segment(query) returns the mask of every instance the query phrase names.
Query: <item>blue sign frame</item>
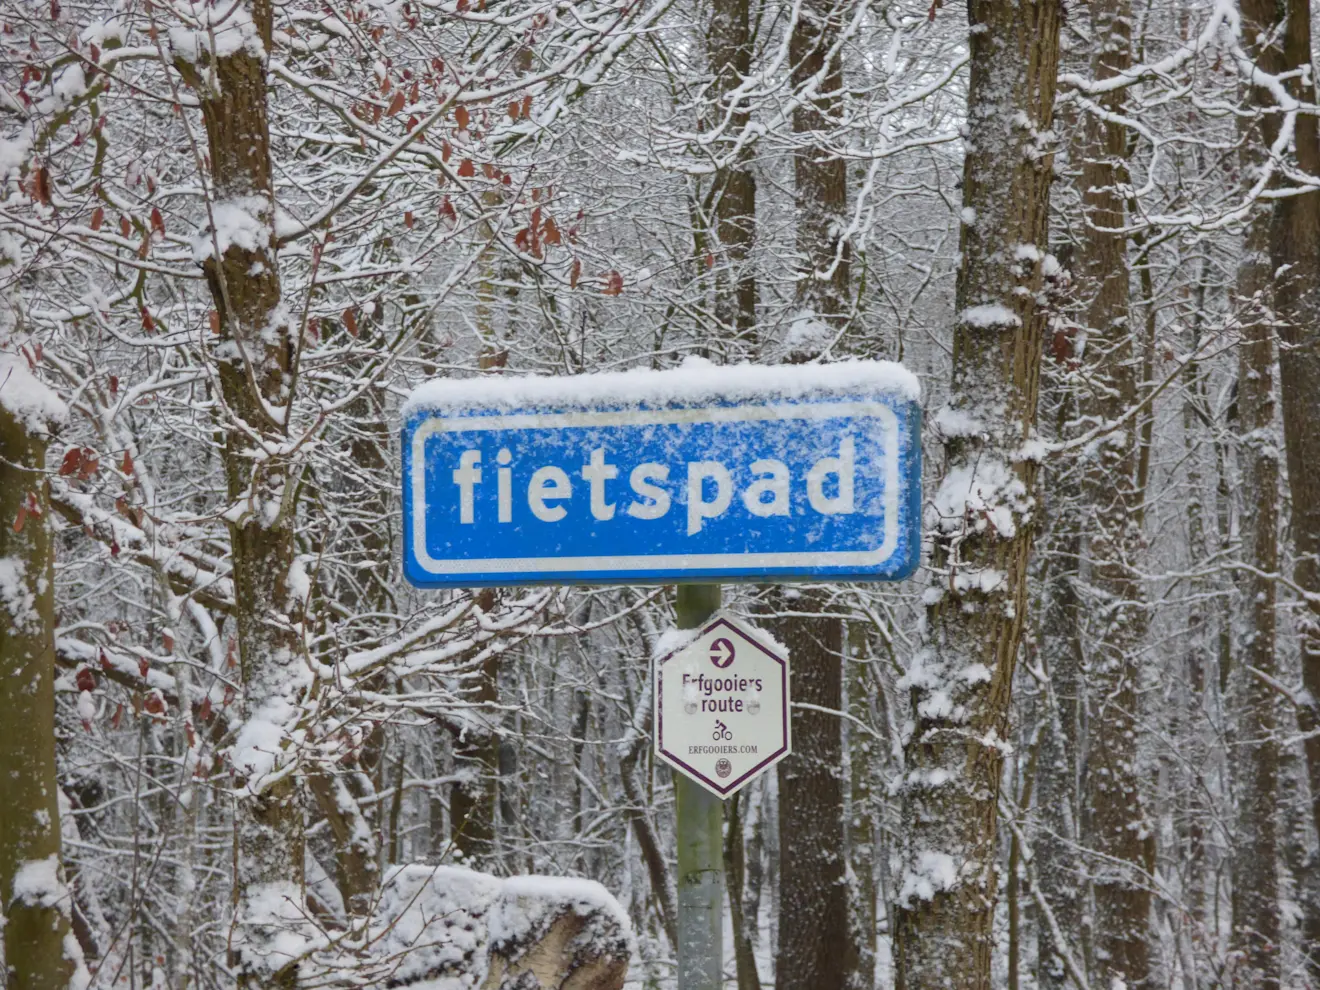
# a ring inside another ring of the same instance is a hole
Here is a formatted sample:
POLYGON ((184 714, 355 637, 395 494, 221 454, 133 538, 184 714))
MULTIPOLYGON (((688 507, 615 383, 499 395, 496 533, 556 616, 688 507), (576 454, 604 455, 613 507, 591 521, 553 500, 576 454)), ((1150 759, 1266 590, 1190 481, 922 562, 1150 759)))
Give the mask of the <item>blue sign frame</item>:
POLYGON ((535 585, 901 580, 915 571, 920 555, 920 412, 914 379, 899 367, 880 362, 849 362, 850 375, 803 368, 801 388, 783 388, 787 368, 704 368, 696 378, 717 384, 693 387, 690 369, 544 379, 490 379, 433 382, 419 390, 405 407, 402 440, 405 577, 423 588, 535 585), (768 371, 772 387, 758 387, 768 371))

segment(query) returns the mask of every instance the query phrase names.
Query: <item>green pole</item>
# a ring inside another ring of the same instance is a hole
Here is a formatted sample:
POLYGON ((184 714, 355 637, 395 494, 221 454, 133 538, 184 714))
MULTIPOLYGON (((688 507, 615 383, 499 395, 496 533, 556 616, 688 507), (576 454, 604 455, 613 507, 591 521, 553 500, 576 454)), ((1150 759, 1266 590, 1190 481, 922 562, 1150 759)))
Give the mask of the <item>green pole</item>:
MULTIPOLYGON (((723 801, 680 772, 675 772, 678 861, 678 973, 677 990, 722 990, 724 876, 723 871, 723 801)), ((720 608, 722 588, 718 585, 678 585, 676 608, 678 628, 688 629, 700 626, 720 608)))

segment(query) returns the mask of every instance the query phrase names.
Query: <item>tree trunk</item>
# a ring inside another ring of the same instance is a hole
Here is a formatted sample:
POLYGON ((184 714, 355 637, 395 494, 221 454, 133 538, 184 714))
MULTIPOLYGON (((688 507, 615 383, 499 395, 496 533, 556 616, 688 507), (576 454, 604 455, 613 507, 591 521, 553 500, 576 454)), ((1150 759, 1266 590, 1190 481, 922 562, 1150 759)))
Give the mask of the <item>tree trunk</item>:
MULTIPOLYGON (((6 778, 0 809, 0 903, 3 908, 4 985, 12 990, 66 990, 82 958, 70 930, 71 900, 62 865, 55 744, 54 645, 54 551, 50 529, 48 484, 44 476, 48 425, 28 398, 47 394, 12 354, 0 352, 0 709, 6 714, 0 732, 0 765, 6 778)), ((58 408, 51 395, 45 403, 58 408)))
MULTIPOLYGON (((1077 593, 1082 529, 1078 515, 1080 493, 1077 481, 1078 466, 1067 461, 1046 465, 1047 483, 1042 486, 1048 523, 1041 572, 1041 612, 1036 622, 1036 639, 1049 686, 1044 698, 1036 785, 1039 831, 1032 845, 1040 894, 1050 906, 1061 935, 1072 944, 1058 946, 1048 924, 1039 928, 1037 981, 1042 990, 1062 990, 1070 981, 1064 961, 1066 951, 1081 959, 1082 903, 1076 848, 1078 840, 1078 750, 1081 704, 1081 607, 1077 593)), ((1053 381, 1045 386, 1056 401, 1057 436, 1063 437, 1069 421, 1076 418, 1076 401, 1053 381)))
POLYGON ((726 815, 724 845, 724 858, 727 894, 729 904, 735 959, 737 990, 761 990, 754 952, 754 944, 750 933, 755 924, 756 918, 746 918, 744 894, 746 871, 744 836, 744 811, 747 806, 749 792, 743 791, 733 795, 725 804, 726 815))
MULTIPOLYGON (((1149 933, 1151 896, 1142 873, 1149 868, 1151 826, 1143 806, 1138 748, 1139 661, 1148 623, 1140 564, 1144 548, 1138 468, 1140 449, 1137 431, 1129 427, 1107 437, 1087 461, 1082 479, 1089 564, 1085 615, 1087 725, 1089 732, 1082 836, 1085 845, 1099 855, 1092 867, 1095 912, 1091 934, 1093 979, 1101 987, 1121 979, 1129 988, 1144 984, 1150 973, 1149 933)), ((1077 255, 1080 296, 1086 300, 1086 360, 1095 387, 1081 402, 1086 423, 1113 422, 1138 401, 1137 357, 1130 310, 1130 281, 1126 234, 1111 232, 1125 224, 1125 201, 1120 191, 1128 145, 1125 127, 1088 115, 1084 122, 1082 202, 1087 222, 1077 255)), ((1094 52, 1091 72, 1102 80, 1121 73, 1131 65, 1131 9, 1126 0, 1096 0, 1090 7, 1094 52)), ((1108 110, 1122 113, 1122 89, 1102 101, 1108 110)))
POLYGON ((803 336, 789 342, 790 360, 799 361, 818 357, 836 335, 842 333, 851 318, 850 281, 850 246, 841 237, 846 226, 847 186, 847 163, 823 146, 821 138, 830 132, 841 109, 842 66, 836 55, 827 66, 826 59, 838 36, 841 9, 833 0, 804 0, 789 40, 793 88, 799 91, 820 73, 824 77, 814 84, 815 97, 804 99, 792 112, 792 129, 799 143, 793 154, 796 196, 797 246, 801 266, 796 299, 802 320, 821 323, 829 333, 803 336))
MULTIPOLYGON (((294 396, 294 329, 283 304, 273 228, 275 213, 267 104, 266 54, 272 50, 271 0, 245 0, 232 8, 233 32, 249 18, 255 35, 251 42, 195 66, 179 61, 175 64, 198 93, 208 142, 214 200, 212 207, 250 218, 263 235, 256 243, 231 241, 220 223, 203 266, 222 334, 216 357, 228 422, 223 427, 223 460, 230 502, 229 525, 244 719, 281 724, 308 680, 297 629, 304 603, 298 601, 290 571, 295 565, 294 519, 296 482, 285 459, 267 454, 254 457, 253 450, 283 445, 294 396)), ((295 777, 286 774, 272 784, 252 779, 238 812, 235 898, 238 914, 232 961, 244 984, 292 985, 295 978, 283 949, 291 943, 279 933, 302 928, 304 887, 303 810, 295 777)))
MULTIPOLYGON (((1310 701, 1297 712, 1303 733, 1308 735, 1305 746, 1314 822, 1320 830, 1320 190, 1273 199, 1269 252, 1274 273, 1274 311, 1278 322, 1280 389, 1296 562, 1294 576, 1299 587, 1311 596, 1308 610, 1298 614, 1302 654, 1302 681, 1310 701)), ((1258 67, 1267 74, 1293 74, 1283 85, 1303 104, 1315 104, 1316 92, 1311 73, 1297 70, 1312 67, 1311 18, 1309 0, 1241 0, 1244 39, 1274 38, 1274 42, 1254 50, 1258 67)), ((1311 176, 1320 176, 1320 133, 1315 115, 1300 112, 1296 117, 1294 139, 1297 166, 1311 176)), ((1259 117, 1263 142, 1268 148, 1278 136, 1281 117, 1276 111, 1259 117)), ((1257 107, 1272 108, 1276 103, 1264 85, 1251 91, 1257 107)))
POLYGON ((952 379, 947 407, 941 415, 945 476, 933 498, 938 520, 932 564, 939 598, 928 606, 923 644, 904 679, 911 692, 912 727, 906 741, 901 828, 907 843, 896 908, 896 983, 900 990, 985 990, 990 984, 993 915, 997 889, 997 808, 1015 662, 1026 616, 1027 565, 1035 518, 1035 461, 1023 455, 1023 442, 1034 436, 1046 310, 1042 306, 1053 155, 1049 145, 1057 71, 1060 5, 1052 0, 969 0, 970 58, 960 264, 957 277, 952 379))
MULTIPOLYGON (((844 988, 853 965, 848 913, 843 831, 842 744, 839 716, 811 709, 794 708, 791 718, 793 753, 778 765, 780 857, 780 911, 775 990, 819 990, 824 987, 844 988)), ((781 620, 776 631, 788 650, 791 664, 791 696, 793 700, 838 712, 842 701, 842 619, 831 615, 809 616, 797 615, 781 620)), ((786 601, 797 610, 817 603, 815 595, 786 601)))
MULTIPOLYGON (((850 919, 855 947, 855 966, 848 983, 849 990, 873 990, 875 982, 877 927, 876 841, 874 820, 875 802, 874 783, 878 778, 876 752, 878 741, 854 722, 846 725, 849 756, 849 801, 846 817, 848 833, 850 919)), ((879 704, 884 705, 883 690, 873 661, 864 658, 867 653, 866 626, 860 622, 848 622, 847 701, 850 714, 864 724, 872 724, 872 696, 880 695, 879 704)))
POLYGON ((1236 841, 1232 856, 1232 934, 1229 942, 1235 958, 1234 987, 1277 990, 1281 982, 1277 815, 1279 760, 1276 721, 1277 698, 1274 689, 1261 678, 1276 676, 1275 582, 1268 577, 1278 569, 1278 467, 1274 426, 1274 329, 1270 318, 1269 217, 1261 212, 1248 226, 1242 261, 1239 266, 1236 305, 1242 311, 1237 403, 1242 445, 1244 495, 1240 528, 1244 558, 1257 570, 1242 577, 1246 645, 1236 671, 1235 698, 1238 754, 1229 760, 1237 790, 1236 841))
MULTIPOLYGON (((779 765, 780 902, 776 975, 776 990, 816 990, 820 987, 842 987, 855 964, 856 948, 848 922, 848 892, 845 875, 841 720, 838 715, 796 708, 792 714, 793 753, 779 765)), ((849 250, 841 238, 847 194, 846 162, 823 147, 822 138, 835 124, 841 105, 842 67, 837 57, 826 62, 839 30, 840 8, 831 0, 804 0, 790 34, 789 51, 793 87, 799 91, 820 73, 813 95, 793 110, 792 127, 800 142, 794 153, 797 245, 801 267, 796 297, 800 319, 828 330, 789 340, 789 361, 819 358, 832 337, 842 332, 850 318, 849 250)), ((792 596, 776 595, 779 604, 795 613, 779 621, 778 633, 788 648, 792 666, 792 699, 836 711, 842 707, 842 618, 826 614, 831 607, 825 590, 809 588, 792 596)))
POLYGON ((730 157, 716 170, 712 192, 713 236, 710 246, 721 264, 716 294, 716 315, 724 331, 737 339, 753 334, 756 323, 757 281, 751 255, 756 229, 756 183, 751 167, 751 152, 748 147, 734 154, 728 150, 751 119, 748 104, 732 95, 750 73, 752 50, 749 11, 750 0, 713 0, 711 18, 706 37, 707 63, 713 77, 712 94, 715 100, 705 125, 708 131, 723 130, 728 140, 716 146, 718 155, 730 157))
MULTIPOLYGON (((464 864, 477 869, 486 869, 495 853, 495 829, 498 801, 499 736, 492 727, 466 727, 455 740, 453 746, 455 768, 466 776, 452 788, 450 808, 452 844, 464 855, 464 864)), ((493 705, 498 699, 499 654, 491 653, 483 662, 474 687, 466 696, 475 705, 493 705)))

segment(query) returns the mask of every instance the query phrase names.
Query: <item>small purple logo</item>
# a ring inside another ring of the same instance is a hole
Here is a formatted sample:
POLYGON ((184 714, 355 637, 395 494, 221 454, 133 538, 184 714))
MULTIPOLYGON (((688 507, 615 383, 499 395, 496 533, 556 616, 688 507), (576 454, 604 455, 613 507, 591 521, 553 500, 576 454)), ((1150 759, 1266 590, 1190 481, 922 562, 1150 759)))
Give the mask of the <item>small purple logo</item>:
POLYGON ((723 778, 727 778, 732 772, 732 767, 731 762, 727 759, 722 758, 715 764, 715 772, 718 777, 723 778))
POLYGON ((710 660, 718 669, 725 669, 731 665, 735 657, 735 649, 733 643, 727 638, 722 637, 713 641, 710 648, 710 660))

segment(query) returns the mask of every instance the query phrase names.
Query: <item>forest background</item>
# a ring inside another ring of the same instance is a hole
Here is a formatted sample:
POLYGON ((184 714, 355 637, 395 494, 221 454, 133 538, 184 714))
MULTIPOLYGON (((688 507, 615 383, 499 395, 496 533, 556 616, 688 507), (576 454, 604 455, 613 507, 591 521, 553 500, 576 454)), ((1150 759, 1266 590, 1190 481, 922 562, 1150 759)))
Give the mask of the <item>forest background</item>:
POLYGON ((725 604, 767 628, 793 651, 795 755, 726 804, 730 982, 741 990, 900 987, 1317 987, 1320 983, 1320 165, 1311 10, 1305 0, 13 0, 0 16, 0 596, 0 866, 7 980, 15 987, 375 985, 409 969, 405 952, 382 960, 379 921, 405 864, 459 864, 496 877, 534 873, 599 880, 632 921, 632 986, 672 986, 675 919, 673 776, 650 753, 649 661, 674 617, 671 588, 570 588, 418 593, 399 575, 397 409, 413 385, 435 377, 871 358, 900 360, 923 379, 926 416, 926 567, 905 584, 729 588, 725 604))

